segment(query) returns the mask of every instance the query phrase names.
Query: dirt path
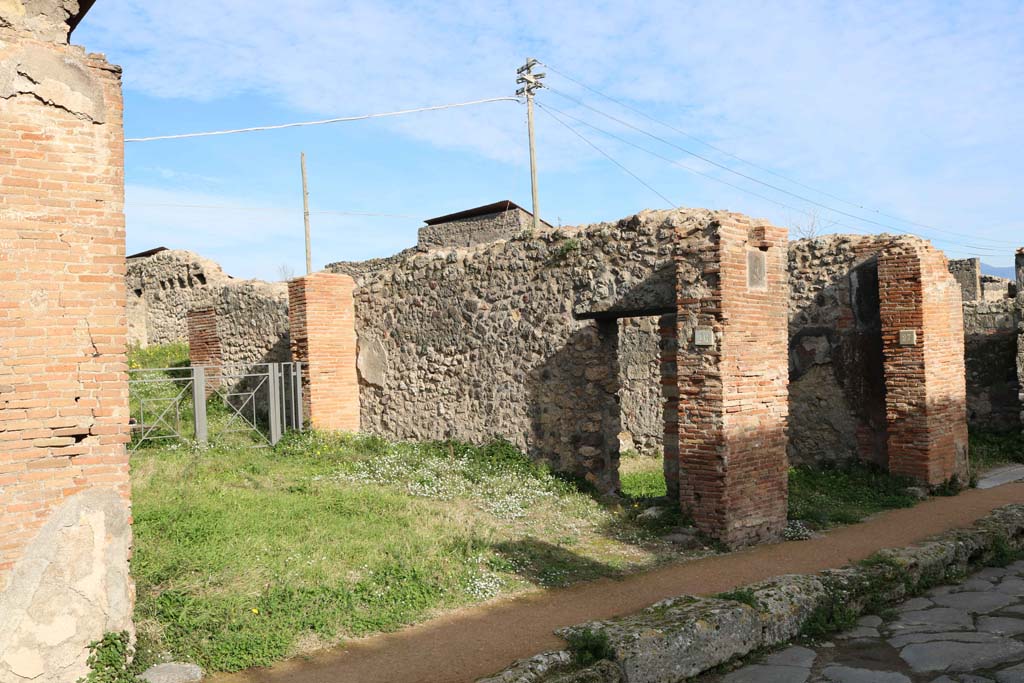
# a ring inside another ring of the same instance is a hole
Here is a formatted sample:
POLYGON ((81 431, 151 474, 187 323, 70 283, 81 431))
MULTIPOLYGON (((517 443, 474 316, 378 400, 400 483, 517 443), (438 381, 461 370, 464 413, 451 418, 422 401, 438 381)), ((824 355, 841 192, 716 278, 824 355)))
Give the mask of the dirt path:
POLYGON ((737 586, 788 573, 810 573, 860 560, 883 548, 907 545, 952 528, 967 526, 996 507, 1024 501, 1024 482, 983 490, 971 490, 953 498, 932 498, 913 508, 885 512, 861 524, 840 528, 814 540, 765 545, 739 552, 667 566, 618 580, 604 579, 567 588, 535 593, 457 612, 399 632, 358 640, 310 658, 297 658, 271 668, 213 677, 213 683, 470 683, 477 678, 498 671, 516 659, 565 645, 552 631, 563 626, 635 612, 659 600, 681 594, 710 594, 725 591, 737 586))

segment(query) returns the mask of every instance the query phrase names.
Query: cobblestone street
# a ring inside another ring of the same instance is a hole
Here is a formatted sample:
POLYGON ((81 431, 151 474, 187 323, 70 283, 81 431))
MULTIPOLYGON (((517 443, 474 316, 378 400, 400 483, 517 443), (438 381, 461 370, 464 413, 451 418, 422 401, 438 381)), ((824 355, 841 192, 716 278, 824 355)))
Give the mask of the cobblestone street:
POLYGON ((705 683, 1024 683, 1024 562, 1017 562, 1005 568, 987 568, 974 574, 959 585, 938 587, 900 605, 886 618, 874 615, 861 618, 856 627, 815 648, 793 646, 762 658, 724 675, 703 677, 705 683))

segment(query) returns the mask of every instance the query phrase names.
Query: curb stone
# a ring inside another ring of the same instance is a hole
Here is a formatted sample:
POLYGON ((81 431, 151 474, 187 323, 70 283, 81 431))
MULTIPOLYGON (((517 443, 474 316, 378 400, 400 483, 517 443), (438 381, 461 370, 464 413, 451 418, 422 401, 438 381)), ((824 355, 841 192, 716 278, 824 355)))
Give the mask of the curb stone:
POLYGON ((944 581, 966 574, 970 569, 983 567, 1004 552, 1024 550, 1024 505, 1016 504, 996 509, 969 528, 949 531, 932 539, 909 547, 883 550, 862 563, 811 575, 785 575, 746 587, 753 597, 750 604, 715 598, 681 596, 656 603, 636 614, 605 621, 595 621, 558 630, 560 637, 585 631, 605 633, 616 657, 582 669, 574 668, 569 651, 554 651, 516 662, 497 675, 478 679, 478 683, 678 683, 759 649, 779 646, 798 636, 809 624, 835 617, 838 610, 851 622, 873 607, 902 601, 944 581))

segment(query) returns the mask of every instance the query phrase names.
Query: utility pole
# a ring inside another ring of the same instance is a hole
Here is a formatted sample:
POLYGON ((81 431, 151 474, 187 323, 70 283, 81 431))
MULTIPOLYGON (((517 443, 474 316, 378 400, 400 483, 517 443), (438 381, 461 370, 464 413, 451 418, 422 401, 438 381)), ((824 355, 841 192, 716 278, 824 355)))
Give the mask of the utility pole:
POLYGON ((312 273, 312 266, 310 236, 310 225, 309 194, 308 189, 305 152, 301 152, 301 167, 304 211, 305 241, 306 271, 307 275, 312 273))
POLYGON ((543 87, 541 80, 547 75, 543 73, 533 73, 533 69, 539 62, 533 58, 528 58, 525 64, 517 70, 517 83, 522 85, 516 92, 517 96, 526 96, 531 174, 531 182, 533 213, 533 231, 539 231, 540 223, 535 146, 534 117, 534 94, 536 90, 543 87))

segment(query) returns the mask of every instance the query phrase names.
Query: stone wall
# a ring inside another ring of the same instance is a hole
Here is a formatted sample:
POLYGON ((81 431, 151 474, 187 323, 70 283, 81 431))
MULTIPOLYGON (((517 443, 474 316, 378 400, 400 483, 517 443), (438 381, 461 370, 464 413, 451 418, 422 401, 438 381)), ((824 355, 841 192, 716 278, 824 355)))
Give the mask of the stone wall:
POLYGON ((147 257, 133 258, 128 261, 126 277, 129 343, 142 346, 187 340, 186 314, 190 309, 210 306, 218 286, 230 280, 218 264, 191 252, 180 250, 166 250, 147 257))
POLYGON ((1018 341, 1018 326, 1021 320, 1020 307, 1014 299, 1005 298, 995 301, 963 302, 968 417, 971 425, 1002 431, 1019 429, 1021 405, 1019 397, 1020 386, 1016 361, 1018 341))
POLYGON ((619 439, 620 451, 633 450, 646 455, 661 455, 663 446, 664 424, 662 387, 661 382, 661 337, 659 333, 659 318, 655 316, 622 318, 618 322, 618 332, 619 401, 621 421, 621 430, 619 439))
POLYGON ((188 340, 187 313, 193 309, 214 307, 217 311, 225 362, 253 363, 287 359, 287 285, 283 282, 269 283, 258 280, 239 280, 225 274, 218 264, 188 251, 166 250, 153 255, 129 260, 126 281, 128 302, 129 342, 141 346, 188 340))
POLYGON ((966 405, 963 363, 963 319, 960 289, 943 255, 924 240, 914 237, 835 235, 790 243, 790 458, 795 462, 816 462, 860 457, 935 485, 955 474, 966 478, 966 405))
POLYGON ((691 469, 684 504, 707 512, 696 515, 702 528, 732 544, 776 536, 785 520, 785 337, 784 231, 732 214, 699 210, 644 212, 618 222, 528 233, 497 243, 418 253, 364 281, 355 294, 362 429, 396 439, 455 438, 478 442, 501 435, 557 469, 586 479, 605 492, 617 490, 620 442, 629 440, 655 447, 671 434, 671 450, 666 448, 667 473, 701 457, 709 470, 691 469), (683 360, 695 356, 710 361, 714 369, 687 365, 689 382, 695 386, 719 378, 718 394, 679 400, 675 377, 683 360), (714 328, 712 349, 692 339, 696 320, 714 328), (712 453, 690 452, 690 444, 715 443, 712 453), (748 284, 748 257, 761 275, 748 284), (676 272, 686 273, 687 285, 677 293, 676 272), (680 306, 691 312, 685 320, 674 318, 680 306), (682 424, 688 429, 686 440, 675 437, 682 424), (688 342, 676 345, 677 325, 688 342), (730 304, 723 310, 716 302, 723 296, 730 304))
POLYGON ((670 277, 644 294, 645 286, 661 268, 671 270, 675 223, 710 221, 710 212, 648 212, 621 222, 519 235, 514 239, 462 249, 441 249, 415 254, 365 282, 355 293, 359 354, 362 428, 392 438, 426 439, 451 437, 477 442, 501 435, 554 467, 587 478, 606 491, 617 489, 620 376, 617 313, 626 308, 650 315, 674 308, 674 280, 670 277), (372 377, 361 371, 367 366, 377 369, 372 377))
POLYGON ((125 350, 126 328, 124 287, 123 144, 120 70, 102 57, 68 45, 69 21, 79 17, 79 3, 71 0, 0 1, 0 681, 67 683, 86 674, 87 644, 107 632, 130 629, 134 592, 127 568, 131 544, 128 457, 128 405, 125 350))
POLYGON ((972 302, 983 298, 982 289, 981 260, 976 258, 949 260, 948 271, 955 277, 961 288, 963 302, 972 302))
POLYGON ((466 247, 514 237, 523 231, 532 228, 532 215, 516 206, 512 205, 505 209, 490 213, 459 218, 424 226, 418 230, 418 245, 422 248, 455 247, 466 247))

